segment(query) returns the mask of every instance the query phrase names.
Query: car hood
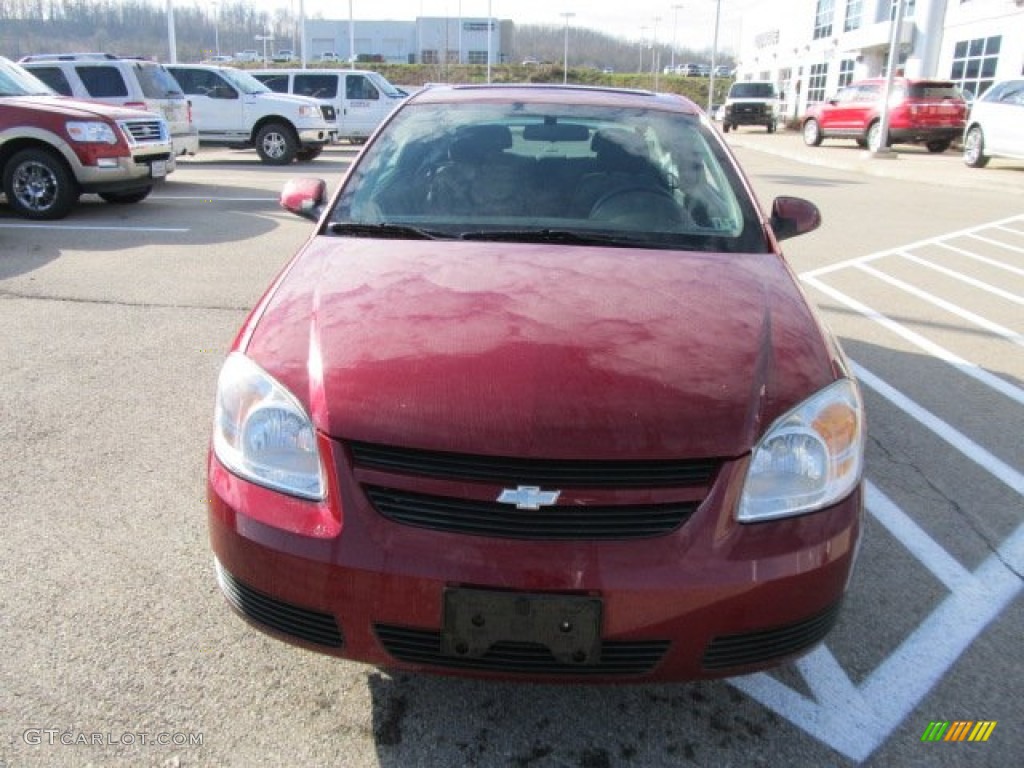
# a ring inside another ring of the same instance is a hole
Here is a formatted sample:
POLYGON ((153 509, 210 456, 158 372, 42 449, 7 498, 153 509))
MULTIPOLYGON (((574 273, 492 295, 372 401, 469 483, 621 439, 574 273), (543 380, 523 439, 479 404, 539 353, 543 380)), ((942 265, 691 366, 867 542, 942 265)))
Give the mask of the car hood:
POLYGON ((434 450, 547 458, 629 458, 737 456, 747 451, 774 418, 835 378, 831 348, 782 259, 772 254, 740 255, 496 243, 370 240, 317 237, 310 242, 243 333, 247 354, 288 388, 307 406, 318 429, 338 438, 434 450))
POLYGON ((35 110, 43 109, 48 112, 62 114, 69 118, 78 119, 88 119, 100 116, 112 119, 137 119, 147 117, 154 117, 153 113, 140 110, 60 96, 33 95, 5 98, 2 103, 7 107, 35 110))

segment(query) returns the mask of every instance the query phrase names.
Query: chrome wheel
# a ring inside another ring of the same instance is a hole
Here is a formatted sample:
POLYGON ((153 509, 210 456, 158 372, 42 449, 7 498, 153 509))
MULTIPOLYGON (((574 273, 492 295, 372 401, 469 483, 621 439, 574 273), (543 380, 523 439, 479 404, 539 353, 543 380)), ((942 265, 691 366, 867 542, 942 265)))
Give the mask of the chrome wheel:
POLYGON ((48 151, 37 149, 27 149, 15 154, 8 162, 3 181, 4 192, 12 208, 19 214, 32 219, 58 219, 67 215, 79 197, 79 191, 75 181, 60 158, 48 151))
POLYGON ((822 137, 819 125, 817 121, 813 119, 809 119, 804 123, 803 130, 803 139, 808 146, 819 146, 822 141, 822 137))
POLYGON ((988 162, 988 158, 984 154, 984 139, 982 129, 978 126, 973 126, 967 133, 964 144, 964 161, 967 166, 975 168, 982 167, 988 162))

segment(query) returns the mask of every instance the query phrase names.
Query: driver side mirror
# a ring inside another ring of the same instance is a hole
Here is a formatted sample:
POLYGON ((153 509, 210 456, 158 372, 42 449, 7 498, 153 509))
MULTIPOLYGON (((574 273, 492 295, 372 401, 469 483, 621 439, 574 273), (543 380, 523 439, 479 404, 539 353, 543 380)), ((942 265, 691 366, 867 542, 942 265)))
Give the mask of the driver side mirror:
POLYGON ((780 196, 774 200, 770 219, 770 225, 777 240, 782 240, 810 232, 818 228, 822 222, 820 212, 816 205, 804 199, 795 197, 780 196))

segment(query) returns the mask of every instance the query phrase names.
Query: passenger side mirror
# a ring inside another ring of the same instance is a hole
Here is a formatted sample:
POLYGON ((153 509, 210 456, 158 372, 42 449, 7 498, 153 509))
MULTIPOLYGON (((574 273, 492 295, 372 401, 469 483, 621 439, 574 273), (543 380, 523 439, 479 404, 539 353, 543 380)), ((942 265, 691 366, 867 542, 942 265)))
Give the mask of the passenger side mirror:
POLYGON ((773 203, 770 224, 777 240, 782 240, 810 232, 818 228, 822 222, 820 212, 816 205, 802 198, 783 196, 775 198, 773 203))
POLYGON ((303 177, 288 180, 284 185, 279 200, 282 207, 299 216, 314 221, 318 221, 323 211, 327 195, 326 183, 323 179, 308 177, 303 177))

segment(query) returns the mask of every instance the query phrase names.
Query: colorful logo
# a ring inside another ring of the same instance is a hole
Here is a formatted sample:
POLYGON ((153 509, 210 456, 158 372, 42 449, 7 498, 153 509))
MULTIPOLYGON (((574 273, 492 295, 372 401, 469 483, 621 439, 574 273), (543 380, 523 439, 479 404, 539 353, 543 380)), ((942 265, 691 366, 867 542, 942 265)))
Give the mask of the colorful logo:
POLYGON ((975 742, 983 742, 988 740, 998 721, 932 721, 925 730, 920 741, 929 742, 941 741, 956 742, 970 741, 975 742))

